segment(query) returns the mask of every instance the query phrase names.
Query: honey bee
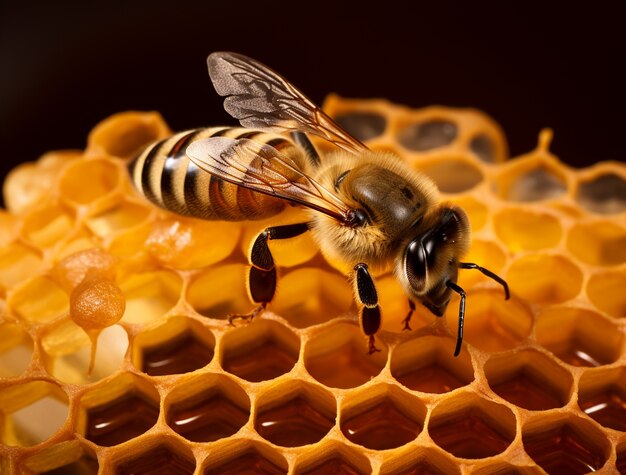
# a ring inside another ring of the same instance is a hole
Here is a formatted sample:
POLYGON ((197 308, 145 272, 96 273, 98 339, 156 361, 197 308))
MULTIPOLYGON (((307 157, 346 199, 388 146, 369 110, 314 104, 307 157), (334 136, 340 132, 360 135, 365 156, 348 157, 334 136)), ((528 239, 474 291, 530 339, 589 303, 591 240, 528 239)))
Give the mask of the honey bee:
POLYGON ((273 217, 288 204, 301 206, 308 216, 305 222, 267 228, 256 237, 250 250, 249 293, 255 306, 249 313, 228 317, 251 319, 263 312, 274 297, 277 280, 276 266, 268 245, 269 240, 289 239, 309 231, 329 261, 340 263, 353 282, 355 298, 360 308, 360 325, 368 340, 369 353, 377 351, 374 338, 381 325, 381 313, 373 274, 392 270, 408 298, 409 310, 402 323, 407 330, 417 301, 437 316, 442 317, 454 292, 460 296, 455 357, 462 347, 466 293, 457 283, 458 269, 476 269, 500 284, 509 299, 508 285, 502 278, 477 264, 461 261, 469 246, 470 234, 468 218, 462 209, 452 204, 439 203, 437 186, 428 177, 411 168, 393 153, 371 150, 344 130, 288 81, 258 61, 229 51, 210 54, 207 61, 210 78, 218 94, 225 97, 224 108, 244 128, 209 128, 182 132, 149 147, 129 165, 134 184, 151 202, 177 213, 207 219, 240 221, 273 217), (337 147, 338 151, 320 156, 306 134, 319 136, 337 147))

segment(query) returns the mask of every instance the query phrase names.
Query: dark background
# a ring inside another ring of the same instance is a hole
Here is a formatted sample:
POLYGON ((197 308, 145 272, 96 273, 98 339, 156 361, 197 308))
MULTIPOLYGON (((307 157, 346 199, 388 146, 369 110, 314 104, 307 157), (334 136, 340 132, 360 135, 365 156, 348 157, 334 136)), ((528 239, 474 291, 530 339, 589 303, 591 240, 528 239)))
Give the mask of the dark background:
POLYGON ((478 107, 494 117, 505 129, 513 156, 533 149, 541 127, 550 126, 556 131, 552 149, 562 160, 577 167, 603 160, 625 160, 624 143, 626 32, 626 1, 596 2, 575 6, 573 2, 503 2, 487 5, 469 1, 377 2, 374 6, 320 2, 178 1, 79 2, 5 2, 0 3, 0 179, 18 162, 33 160, 47 150, 84 147, 88 130, 111 113, 126 110, 159 110, 174 130, 233 122, 224 112, 206 74, 205 58, 210 51, 233 50, 259 59, 284 75, 319 104, 329 91, 348 97, 382 97, 414 107, 435 104, 478 107))

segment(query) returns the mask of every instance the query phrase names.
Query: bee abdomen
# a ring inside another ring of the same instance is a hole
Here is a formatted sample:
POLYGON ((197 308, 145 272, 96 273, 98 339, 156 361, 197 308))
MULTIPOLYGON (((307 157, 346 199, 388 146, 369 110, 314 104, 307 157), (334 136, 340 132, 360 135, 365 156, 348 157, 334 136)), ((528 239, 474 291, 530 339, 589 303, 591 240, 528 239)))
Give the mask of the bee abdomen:
POLYGON ((280 212, 285 206, 283 201, 227 182, 200 169, 186 156, 185 150, 193 141, 216 136, 225 136, 231 138, 246 138, 263 143, 268 143, 281 150, 293 144, 280 135, 261 132, 242 128, 215 127, 190 130, 182 132, 152 144, 129 163, 129 170, 133 183, 139 192, 154 204, 178 214, 209 220, 223 220, 236 221, 260 219, 270 217, 280 212))

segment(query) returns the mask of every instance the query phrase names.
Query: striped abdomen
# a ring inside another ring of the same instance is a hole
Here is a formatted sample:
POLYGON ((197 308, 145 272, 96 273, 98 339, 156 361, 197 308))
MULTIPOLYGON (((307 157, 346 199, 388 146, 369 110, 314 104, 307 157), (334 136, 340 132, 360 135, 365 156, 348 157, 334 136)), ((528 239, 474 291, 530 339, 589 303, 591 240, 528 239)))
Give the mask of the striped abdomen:
POLYGON ((155 204, 170 211, 180 214, 208 220, 223 220, 236 221, 261 219, 273 216, 281 211, 285 205, 284 201, 227 182, 200 169, 188 159, 184 151, 193 141, 216 136, 222 136, 236 139, 246 138, 262 143, 267 143, 280 150, 293 146, 292 142, 282 136, 243 128, 213 127, 182 132, 148 146, 142 153, 129 163, 129 171, 133 182, 138 191, 155 204))

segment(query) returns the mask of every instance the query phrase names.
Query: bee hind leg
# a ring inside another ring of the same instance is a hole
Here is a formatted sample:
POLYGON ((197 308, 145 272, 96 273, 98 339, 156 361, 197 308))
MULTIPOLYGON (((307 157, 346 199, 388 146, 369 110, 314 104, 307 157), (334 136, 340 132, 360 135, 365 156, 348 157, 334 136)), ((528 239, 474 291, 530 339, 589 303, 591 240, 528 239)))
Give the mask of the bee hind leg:
POLYGON ((377 293, 374 282, 369 272, 367 264, 363 263, 359 263, 353 268, 356 272, 356 292, 358 302, 362 305, 360 322, 363 331, 368 338, 368 354, 381 351, 375 345, 375 335, 380 328, 381 320, 381 315, 379 306, 377 293))

